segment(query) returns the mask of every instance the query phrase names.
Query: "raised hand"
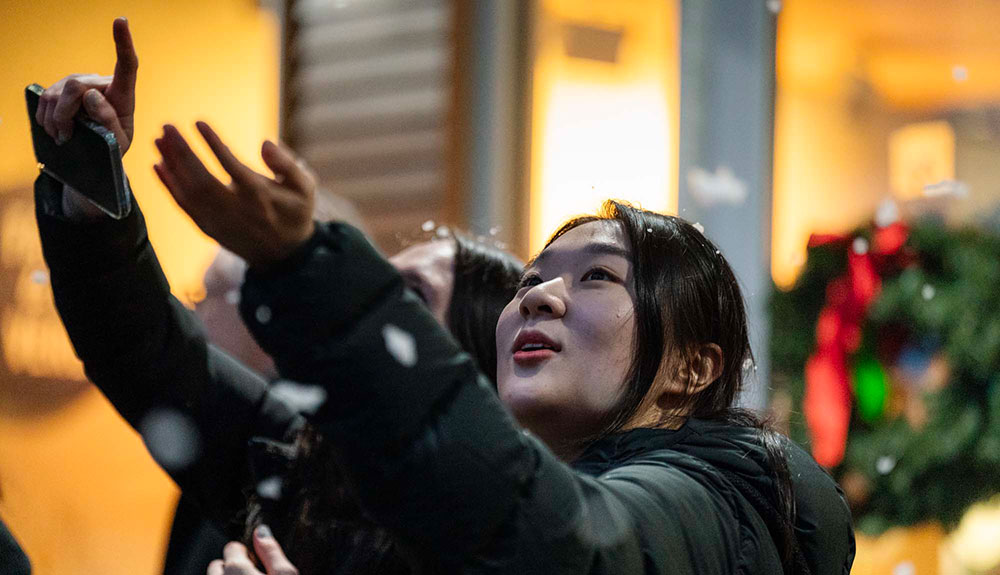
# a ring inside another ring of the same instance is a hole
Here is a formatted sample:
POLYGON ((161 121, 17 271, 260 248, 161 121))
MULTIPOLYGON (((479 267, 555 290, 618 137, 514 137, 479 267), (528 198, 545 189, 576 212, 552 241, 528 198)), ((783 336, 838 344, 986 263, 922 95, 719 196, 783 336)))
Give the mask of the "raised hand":
POLYGON ((154 166, 154 170, 180 206, 202 230, 226 248, 245 259, 251 267, 263 268, 286 258, 307 241, 314 231, 313 212, 316 185, 314 176, 290 151, 266 140, 261 149, 262 159, 274 174, 273 178, 257 173, 239 161, 207 123, 197 122, 198 129, 225 170, 233 179, 228 186, 210 174, 175 127, 166 124, 162 137, 155 141, 163 160, 154 166))
POLYGON ((226 545, 223 551, 224 559, 216 560, 209 564, 206 575, 298 575, 298 571, 285 556, 278 542, 271 536, 270 532, 264 525, 254 531, 253 544, 256 554, 267 573, 261 573, 250 560, 246 547, 237 542, 231 542, 226 545))
POLYGON ((72 74, 58 81, 43 92, 37 109, 36 120, 60 144, 69 140, 73 132, 73 118, 82 106, 90 117, 115 134, 120 152, 123 156, 130 146, 134 130, 135 87, 138 62, 127 20, 123 17, 114 20, 113 31, 117 54, 117 59, 113 76, 72 74))

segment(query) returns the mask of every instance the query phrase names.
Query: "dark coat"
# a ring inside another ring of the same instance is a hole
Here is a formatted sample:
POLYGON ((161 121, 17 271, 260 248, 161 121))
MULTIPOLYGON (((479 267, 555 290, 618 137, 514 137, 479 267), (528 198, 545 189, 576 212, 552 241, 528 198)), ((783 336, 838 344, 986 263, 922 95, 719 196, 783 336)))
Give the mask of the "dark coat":
POLYGON ((241 536, 243 525, 237 518, 247 505, 243 490, 253 480, 248 464, 248 439, 257 436, 285 439, 301 418, 283 402, 269 394, 267 381, 208 342, 196 317, 170 294, 170 289, 148 240, 143 216, 137 206, 127 219, 80 223, 64 220, 61 215, 61 185, 42 173, 35 183, 36 211, 43 252, 49 270, 55 305, 88 376, 132 427, 140 431, 144 418, 154 410, 167 408, 190 419, 201 443, 192 463, 183 468, 164 467, 186 496, 231 539, 241 536))
POLYGON ((0 575, 30 575, 31 571, 31 564, 16 540, 1 519, 0 519, 0 575))
MULTIPOLYGON (((404 286, 399 276, 352 227, 325 225, 299 254, 264 275, 249 273, 241 304, 246 321, 287 378, 324 385, 329 397, 315 420, 328 439, 335 443, 366 511, 404 542, 435 557, 452 571, 522 573, 779 573, 777 551, 760 516, 726 474, 738 474, 769 493, 766 462, 748 430, 692 420, 679 431, 639 430, 595 443, 571 468, 557 459, 541 442, 517 428, 471 360, 404 286)), ((153 407, 170 406, 191 417, 203 440, 199 455, 186 470, 168 470, 186 495, 195 499, 207 515, 238 534, 239 525, 230 521, 245 504, 241 490, 249 481, 246 441, 250 436, 284 437, 299 417, 268 393, 266 382, 207 343, 192 314, 172 298, 149 242, 139 208, 125 220, 78 224, 58 218, 59 191, 42 177, 36 184, 39 226, 58 310, 89 376, 134 427, 153 407)), ((848 512, 831 481, 806 455, 793 450, 790 461, 795 482, 807 482, 809 521, 796 523, 800 533, 811 540, 813 573, 847 573, 854 552, 848 512)))
MULTIPOLYGON (((733 481, 753 486, 766 497, 775 494, 763 450, 753 439, 753 431, 694 419, 678 431, 642 430, 611 437, 595 445, 572 467, 560 461, 539 440, 518 429, 470 358, 405 287, 400 276, 353 227, 324 223, 298 253, 264 273, 248 271, 240 304, 244 320, 284 377, 323 386, 329 396, 314 421, 336 446, 364 508, 380 523, 413 547, 425 550, 459 572, 667 574, 780 573, 781 565, 776 547, 760 514, 733 481)), ((820 531, 837 539, 829 544, 843 555, 817 571, 835 573, 848 572, 853 555, 853 536, 846 506, 827 476, 820 507, 836 513, 820 518, 820 531)))

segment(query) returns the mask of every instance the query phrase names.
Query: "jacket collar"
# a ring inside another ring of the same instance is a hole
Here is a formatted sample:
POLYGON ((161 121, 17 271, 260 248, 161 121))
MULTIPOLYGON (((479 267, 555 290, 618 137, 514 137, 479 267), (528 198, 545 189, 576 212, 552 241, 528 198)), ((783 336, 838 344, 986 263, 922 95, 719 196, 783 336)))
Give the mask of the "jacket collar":
POLYGON ((656 449, 668 449, 684 441, 691 433, 692 427, 686 422, 678 429, 663 429, 639 428, 603 437, 588 446, 580 456, 572 462, 572 467, 581 472, 597 476, 619 465, 637 455, 656 449))

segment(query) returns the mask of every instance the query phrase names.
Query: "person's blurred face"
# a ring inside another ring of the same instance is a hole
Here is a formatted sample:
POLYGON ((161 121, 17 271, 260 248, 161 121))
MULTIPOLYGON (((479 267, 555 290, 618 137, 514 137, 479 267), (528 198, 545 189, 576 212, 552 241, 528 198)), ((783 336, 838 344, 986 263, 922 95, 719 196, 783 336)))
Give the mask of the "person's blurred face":
POLYGON ((448 312, 451 302, 455 277, 454 272, 456 249, 454 241, 448 240, 433 240, 408 247, 388 260, 401 273, 407 286, 421 298, 441 325, 448 326, 448 312))
POLYGON ((278 376, 272 359, 257 344, 241 319, 238 307, 241 286, 246 268, 245 262, 238 256, 227 250, 221 249, 206 272, 204 278, 206 294, 204 299, 195 305, 195 312, 205 327, 208 341, 222 349, 269 380, 278 376))
POLYGON ((612 221, 595 221, 571 229, 545 249, 525 270, 520 289, 502 313, 497 328, 498 384, 500 398, 522 425, 534 432, 558 452, 560 446, 599 431, 604 417, 614 406, 620 396, 632 357, 635 321, 632 265, 620 225, 612 221))
MULTIPOLYGON (((241 319, 238 308, 240 289, 246 268, 245 262, 233 253, 221 249, 203 277, 207 296, 195 305, 195 312, 205 327, 209 341, 267 378, 272 379, 278 376, 273 360, 257 344, 241 319)), ((446 326, 454 283, 454 263, 456 249, 453 241, 436 240, 410 246, 388 260, 401 272, 407 286, 423 299, 439 323, 446 326)))

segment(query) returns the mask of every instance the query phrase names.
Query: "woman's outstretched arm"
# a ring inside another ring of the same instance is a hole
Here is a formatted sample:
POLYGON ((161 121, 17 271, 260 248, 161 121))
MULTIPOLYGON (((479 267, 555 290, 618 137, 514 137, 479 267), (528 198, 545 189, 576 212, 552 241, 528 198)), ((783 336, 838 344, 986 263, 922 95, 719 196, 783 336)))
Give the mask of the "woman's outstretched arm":
MULTIPOLYGON (((223 522, 245 506, 241 490, 247 480, 246 441, 253 435, 281 436, 297 415, 267 393, 267 383, 261 377, 206 342, 202 329, 194 314, 173 297, 147 236, 141 211, 136 204, 128 217, 117 221, 105 216, 85 221, 72 221, 60 215, 62 185, 43 174, 36 182, 37 217, 45 258, 48 265, 56 307, 88 376, 132 427, 140 431, 149 416, 189 422, 196 433, 188 465, 177 466, 175 461, 161 461, 185 494, 194 498, 210 517, 223 522)), ((158 455, 155 445, 150 445, 154 458, 158 455)))

